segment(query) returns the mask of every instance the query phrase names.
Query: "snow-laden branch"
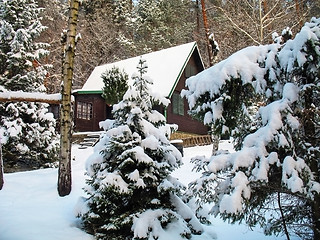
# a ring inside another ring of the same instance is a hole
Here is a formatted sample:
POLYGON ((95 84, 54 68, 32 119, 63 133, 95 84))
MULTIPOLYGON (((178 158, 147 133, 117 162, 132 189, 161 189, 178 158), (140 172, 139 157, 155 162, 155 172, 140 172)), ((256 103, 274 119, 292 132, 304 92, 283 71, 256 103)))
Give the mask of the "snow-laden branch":
MULTIPOLYGON (((282 192, 294 199, 308 199, 307 203, 303 203, 306 208, 312 208, 311 221, 320 219, 319 211, 320 193, 320 180, 318 160, 320 155, 319 142, 319 127, 320 111, 318 101, 319 94, 320 38, 320 19, 313 18, 310 23, 306 23, 293 40, 289 40, 283 45, 275 44, 246 48, 234 54, 227 59, 204 71, 195 76, 189 78, 186 83, 188 88, 181 94, 187 98, 192 113, 203 119, 204 123, 215 126, 215 132, 222 132, 223 128, 228 128, 231 135, 235 139, 237 151, 233 153, 219 152, 208 160, 201 157, 193 158, 197 170, 204 170, 202 177, 191 184, 195 194, 199 196, 204 202, 214 202, 213 213, 220 214, 226 218, 233 216, 233 221, 245 219, 251 214, 259 214, 261 205, 265 204, 277 193, 282 192), (251 114, 248 110, 251 107, 255 107, 251 114), (252 210, 252 205, 258 206, 252 210)), ((320 229, 320 222, 316 227, 315 235, 320 229)), ((297 207, 292 205, 292 210, 297 207)))
POLYGON ((37 92, 32 92, 32 93, 20 91, 7 91, 3 92, 0 92, 0 102, 18 102, 22 101, 31 102, 37 102, 53 104, 60 104, 61 100, 61 95, 60 93, 54 94, 49 94, 37 92))

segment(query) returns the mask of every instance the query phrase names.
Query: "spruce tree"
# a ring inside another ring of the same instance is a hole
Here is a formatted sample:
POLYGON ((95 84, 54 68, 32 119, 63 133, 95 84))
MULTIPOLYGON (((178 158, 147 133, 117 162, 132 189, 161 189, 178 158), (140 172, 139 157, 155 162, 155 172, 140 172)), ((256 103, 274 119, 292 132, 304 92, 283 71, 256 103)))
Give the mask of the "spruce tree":
POLYGON ((201 225, 194 213, 186 204, 188 197, 182 198, 182 185, 169 174, 181 165, 181 153, 168 141, 168 136, 171 132, 171 127, 166 125, 164 116, 151 108, 156 104, 168 105, 168 100, 152 94, 148 86, 152 81, 144 75, 147 69, 145 61, 141 59, 138 66, 139 74, 133 76, 134 83, 133 88, 128 90, 124 96, 122 101, 113 107, 114 121, 106 120, 105 125, 106 133, 97 145, 94 154, 88 159, 87 168, 87 184, 85 188, 88 198, 84 199, 84 209, 80 213, 86 230, 92 233, 99 239, 157 239, 164 232, 173 226, 179 234, 173 239, 189 238, 194 234, 201 234, 203 230, 201 225))
POLYGON ((126 31, 119 36, 119 41, 126 47, 136 54, 133 55, 141 54, 147 52, 160 50, 166 48, 189 41, 193 41, 192 33, 195 26, 193 21, 190 21, 192 14, 190 10, 193 5, 192 1, 186 0, 163 0, 159 1, 147 0, 141 0, 136 3, 135 8, 132 8, 132 13, 130 17, 126 12, 126 19, 122 18, 126 31))
POLYGON ((228 153, 221 151, 209 159, 195 158, 194 162, 199 170, 205 169, 203 176, 192 184, 195 193, 205 201, 214 201, 215 205, 212 212, 234 222, 243 220, 251 226, 258 224, 265 228, 265 233, 286 234, 288 239, 292 232, 304 238, 320 239, 320 204, 319 135, 320 114, 319 105, 320 55, 319 51, 320 41, 320 19, 312 18, 292 40, 278 41, 274 44, 245 48, 207 70, 187 80, 188 90, 184 91, 193 114, 198 115, 208 124, 213 124, 217 134, 228 130, 235 141, 236 153, 228 153), (266 217, 267 211, 271 217, 266 217))
MULTIPOLYGON (((44 92, 45 90, 43 83, 47 73, 48 66, 41 64, 41 58, 48 55, 47 44, 35 41, 45 29, 41 22, 40 14, 41 10, 34 0, 13 0, 11 1, 0 1, 0 86, 0 91, 44 92)), ((3 145, 3 159, 6 166, 18 166, 30 168, 37 168, 45 164, 56 160, 57 146, 58 142, 55 132, 55 121, 52 114, 48 113, 47 104, 26 102, 20 102, 16 103, 4 103, 0 104, 0 132, 3 145)))
POLYGON ((128 88, 128 75, 123 71, 116 67, 114 67, 110 70, 108 70, 101 75, 101 77, 103 80, 104 84, 102 96, 106 101, 106 103, 112 105, 121 101, 123 96, 127 90, 128 88))

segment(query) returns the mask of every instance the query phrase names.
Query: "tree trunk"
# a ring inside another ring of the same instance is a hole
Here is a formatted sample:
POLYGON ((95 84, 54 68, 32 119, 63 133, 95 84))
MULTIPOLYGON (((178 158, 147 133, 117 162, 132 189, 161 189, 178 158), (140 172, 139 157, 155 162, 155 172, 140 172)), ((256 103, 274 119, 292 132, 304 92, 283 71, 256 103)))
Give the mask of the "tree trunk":
POLYGON ((200 33, 200 17, 199 14, 200 16, 199 11, 199 0, 196 0, 196 17, 197 29, 197 33, 200 33))
POLYGON ((58 176, 58 192, 60 196, 64 196, 68 195, 71 191, 72 180, 71 177, 71 158, 72 116, 72 112, 71 95, 73 72, 75 51, 76 45, 76 30, 78 18, 79 0, 71 0, 70 4, 68 26, 67 37, 66 35, 64 50, 64 55, 62 67, 62 77, 63 83, 61 93, 62 96, 60 112, 60 158, 58 176))
POLYGON ((313 221, 313 235, 314 233, 313 239, 315 240, 319 240, 320 238, 320 195, 318 194, 316 194, 316 195, 311 203, 312 207, 313 221))
POLYGON ((298 19, 300 29, 301 28, 303 27, 303 19, 301 15, 300 4, 299 0, 295 0, 295 4, 297 17, 298 19))
POLYGON ((212 66, 213 66, 214 62, 213 52, 212 51, 212 47, 209 40, 209 28, 207 19, 205 3, 204 0, 201 0, 202 13, 203 17, 204 26, 206 35, 206 39, 208 51, 209 59, 209 65, 212 66))
POLYGON ((4 183, 4 178, 3 163, 2 152, 1 137, 0 139, 0 191, 3 187, 4 183))
MULTIPOLYGON (((305 99, 305 109, 303 113, 304 116, 303 121, 303 125, 306 143, 310 143, 311 146, 315 147, 319 144, 316 138, 315 117, 315 108, 313 102, 314 102, 313 95, 313 88, 307 88, 305 92, 304 101, 305 99)), ((320 194, 316 193, 314 197, 310 203, 312 211, 313 231, 314 235, 313 240, 320 240, 320 194)), ((319 169, 318 158, 312 154, 309 159, 310 163, 309 165, 311 170, 314 175, 314 179, 316 182, 320 182, 320 173, 319 169)))
POLYGON ((277 192, 277 197, 279 209, 281 216, 281 220, 282 224, 287 240, 290 240, 290 236, 288 231, 287 229, 287 225, 285 219, 285 218, 282 207, 281 200, 281 196, 280 192, 277 192))

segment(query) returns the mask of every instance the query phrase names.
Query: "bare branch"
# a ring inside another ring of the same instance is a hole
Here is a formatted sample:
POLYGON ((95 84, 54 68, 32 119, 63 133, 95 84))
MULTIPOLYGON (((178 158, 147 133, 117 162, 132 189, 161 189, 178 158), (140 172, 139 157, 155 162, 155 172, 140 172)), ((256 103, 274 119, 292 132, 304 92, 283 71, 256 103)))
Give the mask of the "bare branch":
POLYGON ((233 26, 241 32, 243 33, 251 39, 254 43, 259 45, 260 43, 260 42, 256 40, 246 31, 235 23, 231 17, 229 17, 225 10, 222 8, 217 6, 213 6, 213 7, 218 9, 223 12, 223 13, 225 16, 233 26))

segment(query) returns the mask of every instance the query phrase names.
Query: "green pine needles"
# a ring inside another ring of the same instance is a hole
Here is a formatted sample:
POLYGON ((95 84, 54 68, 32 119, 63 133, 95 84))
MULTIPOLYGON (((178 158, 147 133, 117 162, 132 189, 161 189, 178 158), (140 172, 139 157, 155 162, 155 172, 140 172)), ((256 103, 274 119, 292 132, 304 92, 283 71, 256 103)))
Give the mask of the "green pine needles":
POLYGON ((123 97, 128 88, 128 75, 123 71, 116 67, 112 67, 112 69, 105 72, 100 76, 102 77, 104 84, 102 96, 106 101, 106 103, 112 105, 118 103, 123 97))
POLYGON ((193 210, 188 207, 189 197, 183 196, 184 188, 175 178, 170 176, 171 172, 181 165, 181 153, 167 140, 173 127, 166 124, 164 116, 152 108, 154 103, 168 105, 168 99, 154 97, 148 85, 150 81, 144 75, 148 67, 144 60, 140 59, 138 68, 139 74, 133 77, 134 85, 125 94, 122 101, 113 107, 114 121, 106 120, 105 125, 106 132, 95 148, 95 153, 88 159, 87 170, 88 179, 85 191, 88 197, 84 199, 79 215, 83 221, 85 229, 99 239, 157 239, 164 233, 173 226, 177 235, 176 239, 189 238, 194 234, 201 234, 203 229, 193 210))
MULTIPOLYGON (((42 9, 37 7, 36 1, 32 0, 20 1, 16 0, 0 2, 0 88, 0 92, 13 91, 31 92, 36 94, 45 91, 44 81, 47 76, 49 66, 45 64, 41 64, 41 59, 49 54, 48 48, 48 44, 35 41, 46 28, 41 23, 40 13, 42 9)), ((57 160, 58 146, 58 140, 55 130, 55 120, 52 114, 48 112, 48 104, 27 102, 9 102, 0 104, 0 137, 2 142, 5 170, 9 171, 12 166, 12 171, 19 169, 32 169, 41 167, 52 163, 57 160)))

